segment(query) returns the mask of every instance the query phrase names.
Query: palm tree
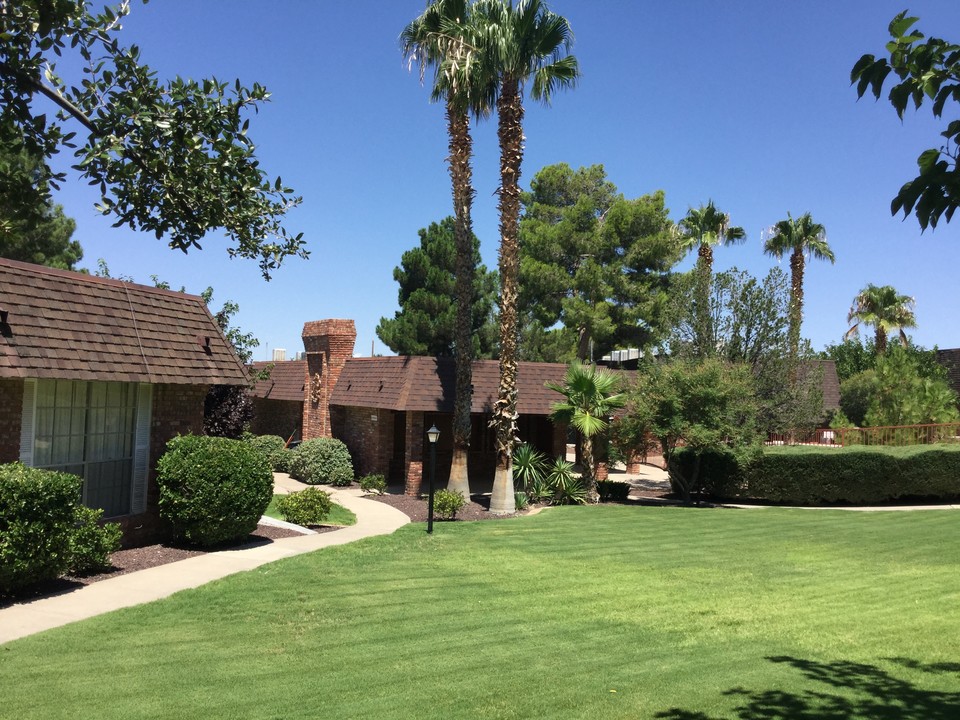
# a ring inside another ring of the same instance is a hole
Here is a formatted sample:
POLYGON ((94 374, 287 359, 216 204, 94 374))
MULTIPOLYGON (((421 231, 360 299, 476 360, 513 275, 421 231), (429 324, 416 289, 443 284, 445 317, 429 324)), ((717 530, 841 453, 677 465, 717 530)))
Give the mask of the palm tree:
POLYGON ((713 342, 713 330, 709 302, 712 281, 713 245, 727 245, 741 242, 747 237, 743 227, 730 225, 730 216, 718 209, 712 200, 696 209, 690 208, 686 217, 680 221, 681 247, 689 251, 695 247, 699 250, 695 273, 694 300, 695 351, 698 356, 712 356, 716 349, 713 342))
POLYGON ((499 255, 499 268, 501 285, 500 308, 500 379, 492 423, 496 430, 497 463, 490 510, 495 513, 510 513, 516 510, 512 474, 512 454, 517 441, 517 388, 518 333, 519 257, 518 228, 521 203, 519 184, 523 153, 524 87, 529 83, 532 99, 548 103, 554 91, 573 86, 580 75, 576 58, 568 53, 574 37, 566 19, 551 12, 542 0, 479 0, 473 7, 478 29, 477 50, 497 79, 498 134, 501 153, 499 199, 501 241, 499 255))
POLYGON ((904 329, 916 327, 916 320, 914 312, 914 298, 900 294, 891 285, 879 286, 868 284, 855 298, 848 315, 848 322, 856 321, 845 334, 845 338, 858 334, 860 324, 873 325, 875 332, 875 347, 878 354, 886 353, 888 333, 898 327, 901 343, 905 345, 908 341, 904 329))
POLYGON ((451 176, 454 208, 456 257, 455 276, 456 315, 454 337, 456 385, 453 425, 453 454, 448 489, 461 492, 467 500, 471 497, 467 462, 471 430, 472 379, 473 346, 471 328, 476 269, 473 258, 472 204, 475 192, 472 186, 470 112, 479 117, 489 115, 496 89, 492 81, 484 79, 483 70, 473 49, 470 5, 467 0, 433 0, 425 11, 404 29, 400 38, 403 53, 420 66, 421 80, 428 66, 436 69, 431 99, 445 101, 449 140, 449 172, 451 176))
POLYGON ((563 395, 565 400, 554 404, 551 419, 571 425, 582 435, 582 464, 588 502, 596 502, 598 498, 596 483, 596 464, 593 445, 593 437, 608 428, 608 418, 614 410, 624 407, 626 403, 626 396, 618 392, 618 378, 595 366, 585 365, 576 360, 569 368, 563 384, 546 382, 547 387, 563 395))
POLYGON ((764 253, 780 258, 790 250, 791 284, 791 294, 789 314, 789 341, 791 356, 794 360, 798 357, 803 304, 803 284, 806 253, 819 260, 835 261, 834 253, 827 243, 824 226, 814 222, 809 211, 795 220, 788 214, 787 219, 780 221, 773 226, 764 246, 764 253))

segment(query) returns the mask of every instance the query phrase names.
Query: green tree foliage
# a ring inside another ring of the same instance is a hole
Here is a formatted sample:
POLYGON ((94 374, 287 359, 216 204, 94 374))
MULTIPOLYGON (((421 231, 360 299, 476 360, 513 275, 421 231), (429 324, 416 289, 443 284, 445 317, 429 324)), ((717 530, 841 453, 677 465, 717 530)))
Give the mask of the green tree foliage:
MULTIPOLYGON (((379 338, 392 350, 402 355, 450 356, 454 354, 457 304, 454 290, 456 257, 455 221, 452 216, 419 231, 420 246, 403 253, 400 267, 394 268, 394 278, 400 285, 398 301, 401 309, 391 318, 381 318, 376 331, 379 338)), ((480 261, 479 241, 474 235, 472 261, 475 269, 471 332, 474 345, 472 349, 476 357, 491 357, 495 350, 496 326, 491 318, 497 285, 496 274, 487 271, 480 261)))
MULTIPOLYGON (((838 379, 842 382, 855 375, 874 368, 878 358, 874 341, 870 339, 848 338, 839 343, 826 346, 820 357, 834 360, 837 370, 838 379)), ((909 342, 900 347, 913 358, 921 377, 947 381, 947 370, 938 360, 936 346, 931 351, 909 342)))
POLYGON ((668 274, 681 255, 661 192, 628 201, 607 178, 602 164, 575 170, 563 163, 543 168, 531 181, 531 191, 523 194, 524 214, 520 223, 520 257, 521 311, 533 326, 524 330, 524 341, 536 342, 539 330, 556 335, 555 341, 574 339, 573 353, 561 346, 562 352, 542 359, 561 361, 571 353, 584 362, 617 346, 648 344, 659 332, 666 303, 668 274), (567 333, 553 327, 560 322, 567 333))
POLYGON ((751 372, 747 365, 728 363, 716 357, 700 360, 674 360, 667 363, 652 363, 643 367, 634 386, 628 393, 630 413, 640 416, 635 427, 649 432, 660 442, 672 481, 688 503, 701 486, 700 458, 705 453, 728 449, 740 451, 753 447, 758 439, 756 427, 756 403, 751 372), (689 470, 674 461, 675 453, 682 446, 696 457, 689 470))
POLYGON ((0 28, 0 154, 21 151, 39 162, 39 172, 28 183, 23 172, 0 182, 4 202, 9 208, 27 209, 49 203, 51 190, 65 179, 65 173, 52 173, 48 161, 63 148, 74 148, 74 171, 101 190, 100 211, 124 225, 168 238, 170 247, 184 251, 197 247, 209 232, 222 229, 230 240, 229 255, 257 259, 265 278, 289 255, 307 257, 301 234, 289 235, 281 223, 286 212, 301 202, 279 178, 272 182, 259 165, 244 117, 270 98, 265 88, 255 83, 249 88, 212 79, 159 81, 155 72, 141 60, 139 48, 120 44, 121 19, 129 13, 129 2, 95 11, 86 0, 23 0, 2 3, 0 28), (56 65, 60 57, 73 54, 83 68, 81 77, 61 79, 56 65), (85 140, 76 146, 76 132, 65 129, 68 122, 76 123, 85 140), (56 117, 48 114, 44 105, 55 107, 56 117))
POLYGON ((811 362, 814 358, 808 343, 801 343, 796 357, 790 351, 790 293, 787 278, 781 269, 773 268, 761 282, 746 272, 734 268, 715 275, 707 304, 710 335, 704 336, 695 296, 700 292, 698 270, 675 277, 669 313, 673 329, 665 344, 670 356, 691 360, 708 356, 746 365, 751 369, 757 398, 759 428, 765 432, 783 433, 813 427, 823 418, 822 370, 811 362))
POLYGON ((575 429, 582 438, 583 475, 588 501, 597 502, 599 497, 596 485, 596 460, 594 450, 594 437, 606 431, 609 426, 608 418, 615 411, 625 406, 626 398, 620 391, 620 378, 596 366, 575 362, 570 365, 563 383, 546 383, 548 388, 561 394, 565 399, 553 404, 551 416, 552 421, 566 423, 575 429))
MULTIPOLYGON (((924 34, 912 28, 920 18, 907 16, 905 11, 897 15, 888 26, 892 40, 885 45, 890 58, 864 54, 851 70, 851 83, 856 83, 858 98, 863 96, 869 87, 878 100, 888 76, 893 73, 898 79, 889 91, 888 98, 901 120, 909 104, 918 109, 929 100, 934 117, 940 118, 948 102, 960 103, 960 45, 934 37, 926 38, 924 34)), ((957 161, 960 154, 960 120, 953 119, 941 134, 945 141, 941 147, 926 149, 918 158, 919 175, 903 185, 891 204, 891 211, 894 215, 902 210, 905 217, 914 212, 922 228, 935 227, 942 215, 949 223, 960 202, 960 168, 957 161)))
POLYGON ((943 378, 923 377, 915 356, 903 348, 895 347, 876 359, 875 368, 850 378, 841 385, 842 408, 852 422, 866 426, 884 426, 955 422, 960 420, 957 395, 943 378), (861 423, 858 416, 865 403, 867 407, 861 423))
POLYGON ((874 343, 877 354, 881 355, 886 352, 888 335, 893 329, 898 329, 901 344, 906 346, 908 339, 903 329, 916 327, 913 298, 899 293, 891 285, 879 286, 868 284, 854 299, 853 304, 848 314, 848 322, 854 323, 844 336, 848 338, 857 335, 861 324, 873 326, 875 333, 874 343))
POLYGON ((0 257, 70 270, 82 259, 83 252, 79 242, 71 240, 76 225, 74 220, 64 215, 62 206, 52 204, 49 199, 35 193, 34 187, 40 174, 40 163, 31 160, 26 152, 21 149, 12 148, 0 141, 0 257), (16 203, 14 198, 20 198, 25 202, 32 197, 37 204, 33 206, 16 203), (17 183, 27 183, 29 188, 20 187, 17 183))

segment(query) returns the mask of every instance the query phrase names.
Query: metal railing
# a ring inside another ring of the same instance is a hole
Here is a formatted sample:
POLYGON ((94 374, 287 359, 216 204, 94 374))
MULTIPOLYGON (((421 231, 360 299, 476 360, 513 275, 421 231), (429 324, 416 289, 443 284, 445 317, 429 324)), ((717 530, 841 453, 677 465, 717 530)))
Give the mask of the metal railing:
POLYGON ((856 428, 819 429, 809 432, 798 432, 782 434, 770 434, 765 444, 773 446, 780 445, 812 445, 830 447, 866 445, 871 446, 901 446, 922 445, 938 443, 960 443, 960 423, 945 423, 941 424, 929 424, 856 428))

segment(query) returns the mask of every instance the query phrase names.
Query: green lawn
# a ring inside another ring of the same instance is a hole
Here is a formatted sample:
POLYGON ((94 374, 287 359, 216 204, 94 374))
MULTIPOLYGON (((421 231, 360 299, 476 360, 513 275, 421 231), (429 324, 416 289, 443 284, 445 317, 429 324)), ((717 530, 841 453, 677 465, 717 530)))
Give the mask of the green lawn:
MULTIPOLYGON (((356 515, 351 511, 341 505, 332 502, 331 511, 324 522, 324 525, 338 525, 345 526, 354 525, 357 520, 356 515)), ((264 513, 264 515, 277 519, 284 520, 282 514, 277 510, 276 505, 279 495, 274 495, 270 503, 264 513)))
POLYGON ((671 718, 675 720, 859 718, 938 719, 955 718, 960 698, 960 513, 948 511, 868 513, 777 509, 729 510, 603 506, 556 508, 533 517, 482 523, 439 523, 428 537, 422 524, 406 526, 397 533, 286 560, 156 602, 0 646, 0 718, 258 718, 671 718))

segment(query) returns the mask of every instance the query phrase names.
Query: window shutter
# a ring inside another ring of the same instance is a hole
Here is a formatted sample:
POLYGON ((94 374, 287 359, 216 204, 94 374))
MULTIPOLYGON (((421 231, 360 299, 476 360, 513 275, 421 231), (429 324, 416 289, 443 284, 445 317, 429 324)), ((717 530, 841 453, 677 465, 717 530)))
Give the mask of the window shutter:
POLYGON ((37 380, 32 378, 24 380, 24 393, 21 420, 20 455, 20 459, 23 464, 29 466, 33 466, 34 444, 35 436, 34 432, 36 403, 36 396, 37 380))
POLYGON ((139 514, 146 511, 147 503, 147 483, 149 467, 149 449, 152 409, 152 384, 141 383, 138 387, 137 414, 135 437, 133 471, 132 506, 130 511, 134 514, 139 514))

